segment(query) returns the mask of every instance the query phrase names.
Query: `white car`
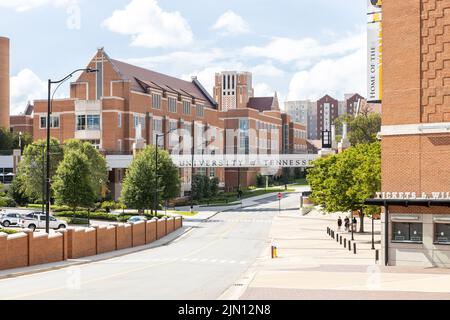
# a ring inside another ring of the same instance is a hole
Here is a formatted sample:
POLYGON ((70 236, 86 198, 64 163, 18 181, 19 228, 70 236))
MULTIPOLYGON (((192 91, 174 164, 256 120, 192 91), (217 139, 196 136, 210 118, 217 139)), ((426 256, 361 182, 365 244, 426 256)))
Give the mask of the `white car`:
MULTIPOLYGON (((24 228, 27 228, 33 231, 37 229, 45 229, 46 227, 46 216, 44 215, 35 215, 35 217, 33 218, 27 218, 24 222, 24 228)), ((50 229, 54 229, 56 230, 60 229, 64 229, 68 227, 68 225, 66 221, 60 220, 50 215, 49 220, 49 225, 50 229)))
POLYGON ((9 227, 23 227, 23 226, 25 222, 24 218, 19 214, 17 213, 3 213, 1 214, 0 215, 0 224, 6 228, 9 227))

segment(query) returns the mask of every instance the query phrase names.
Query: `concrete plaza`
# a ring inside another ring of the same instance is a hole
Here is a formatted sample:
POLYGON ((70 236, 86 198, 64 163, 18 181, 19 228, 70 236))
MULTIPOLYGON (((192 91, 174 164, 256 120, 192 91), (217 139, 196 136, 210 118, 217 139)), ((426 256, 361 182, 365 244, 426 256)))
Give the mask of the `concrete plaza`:
MULTIPOLYGON (((351 299, 355 300, 378 299, 450 299, 450 270, 433 268, 391 267, 381 266, 375 262, 375 252, 372 248, 371 219, 366 219, 365 234, 355 233, 355 242, 357 246, 357 254, 353 253, 327 234, 327 227, 337 230, 337 217, 345 218, 345 214, 335 214, 325 215, 316 209, 306 216, 301 216, 292 201, 296 201, 294 196, 284 202, 288 207, 274 218, 270 234, 271 244, 278 248, 278 258, 271 260, 270 245, 241 279, 241 287, 230 288, 220 299, 327 299, 351 299)), ((380 221, 375 221, 375 248, 380 250, 380 221)), ((343 238, 351 239, 351 233, 342 232, 343 238)))

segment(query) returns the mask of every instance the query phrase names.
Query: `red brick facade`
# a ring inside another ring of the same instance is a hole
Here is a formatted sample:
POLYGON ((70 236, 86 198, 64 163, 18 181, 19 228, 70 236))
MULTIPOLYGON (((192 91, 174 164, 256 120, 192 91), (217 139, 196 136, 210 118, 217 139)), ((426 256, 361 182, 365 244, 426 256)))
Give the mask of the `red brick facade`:
MULTIPOLYGON (((187 130, 194 133, 194 144, 197 138, 203 136, 206 140, 206 146, 217 154, 233 154, 245 152, 239 134, 227 141, 226 131, 230 129, 239 130, 243 120, 247 119, 249 134, 254 135, 257 131, 258 137, 251 136, 248 150, 252 155, 260 152, 260 138, 269 141, 268 147, 261 148, 273 152, 282 147, 282 129, 284 124, 290 125, 290 132, 295 133, 290 117, 283 117, 279 110, 277 97, 271 99, 272 110, 261 112, 246 106, 253 93, 251 86, 251 74, 245 73, 234 79, 237 93, 243 93, 238 99, 238 107, 224 111, 194 77, 191 82, 178 79, 111 59, 101 48, 86 67, 93 69, 99 69, 97 73, 82 73, 76 82, 71 84, 70 98, 52 101, 52 125, 51 134, 62 142, 72 138, 91 141, 107 155, 131 155, 137 138, 141 137, 146 144, 156 144, 155 135, 167 132, 174 128, 187 130), (277 131, 277 137, 271 137, 271 130, 277 131)), ((46 122, 47 100, 37 100, 34 107, 33 131, 35 140, 46 138, 46 122)), ((159 139, 160 146, 176 154, 190 154, 192 149, 192 140, 182 135, 174 138, 166 135, 165 139, 159 139), (175 151, 173 145, 180 141, 181 147, 175 151)), ((205 174, 218 177, 224 188, 231 189, 237 187, 237 174, 225 174, 224 168, 199 170, 205 174)), ((242 169, 241 186, 255 185, 257 170, 242 169)), ((191 176, 190 169, 180 169, 183 189, 189 189, 191 176)), ((110 179, 113 184, 120 184, 124 175, 124 170, 117 169, 110 172, 110 179)), ((306 145, 306 140, 297 135, 297 139, 289 142, 293 144, 306 145)), ((112 185, 111 188, 116 198, 120 192, 120 187, 112 185)), ((195 152, 202 153, 204 147, 194 145, 195 152)), ((304 127, 296 124, 296 130, 305 131, 304 127)))

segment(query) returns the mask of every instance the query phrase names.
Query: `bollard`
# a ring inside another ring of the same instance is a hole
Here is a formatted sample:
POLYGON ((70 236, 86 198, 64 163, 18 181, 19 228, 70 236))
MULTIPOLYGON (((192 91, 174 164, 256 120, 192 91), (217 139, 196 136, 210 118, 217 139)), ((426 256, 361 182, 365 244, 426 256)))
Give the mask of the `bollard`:
POLYGON ((379 250, 376 250, 375 253, 375 263, 377 264, 379 261, 379 250))
POLYGON ((348 247, 347 246, 347 240, 345 237, 344 242, 344 248, 348 247))
POLYGON ((277 247, 273 246, 271 248, 271 253, 272 259, 278 258, 277 257, 277 247))
POLYGON ((344 244, 343 243, 343 240, 341 235, 340 240, 340 245, 344 244))
POLYGON ((349 251, 351 251, 351 242, 349 239, 348 244, 349 251))
POLYGON ((328 226, 327 231, 328 236, 330 233, 330 228, 328 226))
POLYGON ((354 254, 358 254, 357 253, 356 243, 353 243, 353 248, 354 254))
POLYGON ((339 242, 339 234, 337 234, 336 238, 336 242, 339 242))

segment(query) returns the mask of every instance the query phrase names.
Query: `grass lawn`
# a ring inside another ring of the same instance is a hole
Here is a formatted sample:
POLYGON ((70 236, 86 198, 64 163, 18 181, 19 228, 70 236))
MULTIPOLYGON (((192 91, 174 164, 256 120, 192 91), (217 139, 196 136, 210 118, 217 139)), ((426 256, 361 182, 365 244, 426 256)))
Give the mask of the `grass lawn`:
POLYGON ((0 233, 13 234, 15 234, 19 232, 17 231, 9 229, 6 229, 0 228, 0 233))
POLYGON ((168 210, 170 211, 166 211, 170 214, 175 214, 185 216, 191 217, 196 215, 199 213, 195 211, 194 212, 186 211, 176 211, 168 210))
POLYGON ((244 191, 242 198, 239 200, 236 193, 223 194, 221 198, 217 199, 212 199, 208 204, 206 201, 202 201, 201 206, 204 207, 228 206, 232 206, 240 203, 240 200, 248 199, 249 198, 263 195, 268 194, 280 192, 295 192, 294 188, 293 190, 288 188, 286 191, 284 186, 279 187, 273 187, 265 189, 259 189, 244 191))
POLYGON ((298 179, 292 184, 289 185, 291 186, 308 186, 309 184, 306 179, 298 179))

